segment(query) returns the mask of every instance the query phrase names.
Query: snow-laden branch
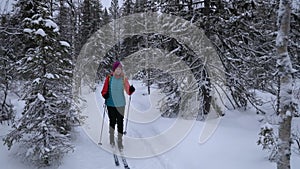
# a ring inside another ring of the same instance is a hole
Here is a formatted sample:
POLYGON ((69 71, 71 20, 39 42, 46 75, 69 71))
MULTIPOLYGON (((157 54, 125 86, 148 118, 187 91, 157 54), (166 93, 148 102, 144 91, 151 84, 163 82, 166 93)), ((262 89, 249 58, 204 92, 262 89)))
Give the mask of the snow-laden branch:
POLYGON ((13 31, 11 32, 6 30, 6 28, 2 27, 0 27, 0 33, 3 33, 9 35, 18 35, 23 34, 19 32, 15 32, 13 31))

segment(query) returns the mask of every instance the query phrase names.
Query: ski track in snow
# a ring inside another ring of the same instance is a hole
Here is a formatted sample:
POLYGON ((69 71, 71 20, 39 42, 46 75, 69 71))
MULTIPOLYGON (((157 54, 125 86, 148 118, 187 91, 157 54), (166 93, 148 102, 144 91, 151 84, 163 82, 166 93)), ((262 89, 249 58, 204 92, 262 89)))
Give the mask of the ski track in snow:
MULTIPOLYGON (((176 169, 176 167, 170 163, 169 162, 168 157, 167 159, 165 155, 159 155, 148 159, 147 161, 150 162, 151 160, 151 164, 153 168, 157 169, 161 168, 162 169, 176 169)), ((141 132, 140 132, 134 128, 131 129, 136 137, 137 138, 141 138, 143 137, 141 132)), ((151 130, 153 135, 157 135, 160 133, 152 127, 148 129, 151 130)), ((153 153, 154 154, 155 152, 153 147, 145 141, 144 140, 145 145, 149 145, 148 146, 153 153)), ((148 169, 148 164, 147 167, 148 169)))

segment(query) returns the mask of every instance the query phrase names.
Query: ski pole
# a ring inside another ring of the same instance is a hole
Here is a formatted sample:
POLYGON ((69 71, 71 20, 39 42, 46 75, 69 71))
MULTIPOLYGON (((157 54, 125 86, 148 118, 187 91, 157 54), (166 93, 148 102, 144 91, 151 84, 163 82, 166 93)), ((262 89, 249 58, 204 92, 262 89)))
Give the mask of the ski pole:
POLYGON ((103 108, 104 106, 103 116, 102 125, 100 135, 100 139, 98 144, 101 145, 102 145, 102 136, 104 123, 105 116, 106 106, 104 103, 103 108))
POLYGON ((131 94, 129 97, 129 102, 127 112, 127 116, 125 129, 124 134, 125 136, 127 134, 127 130, 129 115, 130 106, 131 100, 131 94))

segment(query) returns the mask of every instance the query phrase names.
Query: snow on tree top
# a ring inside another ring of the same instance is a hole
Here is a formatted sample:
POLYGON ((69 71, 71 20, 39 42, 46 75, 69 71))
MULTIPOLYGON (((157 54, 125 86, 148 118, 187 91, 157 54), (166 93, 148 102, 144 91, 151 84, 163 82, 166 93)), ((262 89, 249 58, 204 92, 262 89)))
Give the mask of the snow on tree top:
POLYGON ((30 61, 34 59, 32 57, 28 57, 27 60, 28 61, 30 61))
POLYGON ((42 96, 44 95, 41 95, 39 92, 37 95, 39 100, 40 100, 44 102, 45 100, 46 99, 42 96))
POLYGON ((43 77, 45 77, 49 79, 54 79, 56 77, 54 75, 50 73, 45 73, 47 74, 43 77))
POLYGON ((33 20, 29 18, 26 18, 24 19, 32 22, 30 23, 37 24, 37 26, 42 19, 40 16, 38 19, 33 20))
POLYGON ((35 83, 40 83, 41 78, 37 78, 32 82, 35 83))
POLYGON ((46 24, 45 25, 45 26, 50 28, 54 28, 54 32, 58 32, 59 30, 59 28, 57 24, 51 20, 49 19, 45 19, 46 24))
POLYGON ((60 44, 63 46, 70 47, 70 44, 68 42, 64 41, 60 41, 60 44))
POLYGON ((22 31, 26 33, 32 33, 34 31, 32 29, 26 28, 22 31))
POLYGON ((298 0, 293 0, 292 3, 292 8, 293 12, 297 12, 296 13, 300 12, 300 1, 298 0))
POLYGON ((269 129, 273 129, 273 126, 269 123, 264 123, 266 124, 262 125, 262 128, 269 129))
POLYGON ((288 110, 287 112, 286 110, 286 116, 292 116, 292 112, 288 110))
POLYGON ((35 33, 37 35, 41 35, 39 36, 45 37, 46 35, 45 31, 42 29, 38 29, 35 33))

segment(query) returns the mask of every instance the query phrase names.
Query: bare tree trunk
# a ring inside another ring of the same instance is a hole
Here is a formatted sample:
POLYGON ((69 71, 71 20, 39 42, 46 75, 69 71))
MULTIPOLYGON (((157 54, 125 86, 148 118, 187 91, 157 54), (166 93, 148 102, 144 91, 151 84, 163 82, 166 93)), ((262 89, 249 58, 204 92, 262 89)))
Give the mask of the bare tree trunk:
POLYGON ((282 119, 280 123, 279 130, 278 156, 277 163, 277 169, 291 169, 290 163, 291 149, 291 125, 293 113, 295 110, 293 104, 293 96, 292 92, 293 82, 293 75, 292 77, 293 70, 291 61, 288 52, 287 48, 288 44, 288 36, 290 29, 290 22, 291 4, 290 0, 280 0, 280 4, 278 12, 278 26, 279 28, 276 40, 276 43, 278 55, 277 63, 279 76, 280 76, 280 84, 281 88, 280 93, 280 100, 279 115, 282 119))

